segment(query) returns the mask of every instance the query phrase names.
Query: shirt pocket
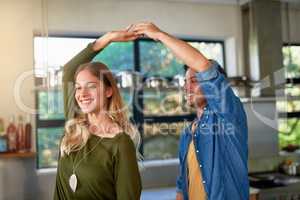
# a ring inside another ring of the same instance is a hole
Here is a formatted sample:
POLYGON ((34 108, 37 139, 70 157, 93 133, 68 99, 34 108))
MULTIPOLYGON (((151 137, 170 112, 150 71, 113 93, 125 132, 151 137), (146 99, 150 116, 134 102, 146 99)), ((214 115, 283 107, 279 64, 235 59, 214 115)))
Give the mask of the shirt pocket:
POLYGON ((204 124, 199 124, 199 126, 196 131, 196 138, 197 136, 198 143, 202 144, 206 144, 212 142, 213 140, 214 130, 213 132, 214 128, 211 124, 207 123, 202 123, 204 124))

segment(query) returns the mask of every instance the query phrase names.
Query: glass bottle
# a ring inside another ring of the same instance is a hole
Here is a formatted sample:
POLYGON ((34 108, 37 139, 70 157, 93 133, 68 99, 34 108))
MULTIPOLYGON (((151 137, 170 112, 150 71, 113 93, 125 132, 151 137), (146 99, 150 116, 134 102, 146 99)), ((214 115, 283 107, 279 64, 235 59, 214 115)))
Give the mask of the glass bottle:
POLYGON ((25 150, 29 152, 31 151, 31 140, 32 130, 32 126, 30 122, 31 121, 30 119, 30 115, 28 115, 27 118, 25 126, 25 150))
POLYGON ((6 152, 7 150, 7 139, 4 129, 4 121, 1 117, 0 119, 0 152, 6 152))
POLYGON ((17 142, 18 150, 18 151, 23 152, 25 151, 25 133, 24 126, 23 117, 20 115, 18 118, 17 132, 18 138, 17 142))
POLYGON ((8 151, 11 152, 16 152, 18 149, 17 143, 18 141, 17 129, 15 125, 15 119, 13 115, 10 119, 9 125, 8 125, 6 133, 7 133, 8 145, 8 151))
POLYGON ((0 120, 0 136, 3 136, 5 134, 4 129, 4 121, 1 117, 0 120))

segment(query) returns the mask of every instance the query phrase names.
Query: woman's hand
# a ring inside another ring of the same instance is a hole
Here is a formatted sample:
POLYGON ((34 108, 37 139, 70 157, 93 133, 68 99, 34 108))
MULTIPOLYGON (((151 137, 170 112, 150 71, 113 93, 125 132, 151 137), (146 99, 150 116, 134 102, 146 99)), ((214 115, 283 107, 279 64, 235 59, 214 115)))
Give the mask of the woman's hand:
POLYGON ((95 42, 93 46, 93 50, 98 51, 106 47, 109 43, 114 42, 123 42, 132 41, 138 38, 140 36, 134 32, 130 32, 126 30, 113 31, 109 32, 98 38, 95 42))
MULTIPOLYGON (((148 22, 142 22, 140 23, 134 24, 132 28, 131 27, 132 32, 134 32, 140 36, 145 35, 154 40, 159 40, 159 38, 162 32, 157 26, 152 23, 148 22)), ((131 32, 130 29, 129 32, 131 32)))
POLYGON ((138 38, 138 34, 134 33, 135 32, 130 32, 126 30, 123 30, 119 31, 114 31, 107 33, 109 34, 110 42, 123 42, 130 41, 134 40, 138 38))

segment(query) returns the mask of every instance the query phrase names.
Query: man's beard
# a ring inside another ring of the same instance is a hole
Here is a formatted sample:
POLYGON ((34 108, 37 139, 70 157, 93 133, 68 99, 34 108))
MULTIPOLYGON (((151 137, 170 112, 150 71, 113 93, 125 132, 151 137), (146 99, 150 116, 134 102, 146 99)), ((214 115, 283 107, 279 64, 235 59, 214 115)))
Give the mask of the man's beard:
POLYGON ((185 94, 185 97, 184 95, 186 102, 187 106, 193 109, 195 109, 199 107, 201 107, 202 104, 206 101, 203 95, 199 94, 191 93, 187 94, 185 94), (192 97, 196 99, 192 100, 187 100, 192 97))

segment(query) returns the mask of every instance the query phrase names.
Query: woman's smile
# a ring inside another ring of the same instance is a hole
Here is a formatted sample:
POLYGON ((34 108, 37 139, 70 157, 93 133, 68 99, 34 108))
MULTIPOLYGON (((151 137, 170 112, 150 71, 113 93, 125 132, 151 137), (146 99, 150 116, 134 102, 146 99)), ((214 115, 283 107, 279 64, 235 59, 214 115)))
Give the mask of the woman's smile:
POLYGON ((94 99, 92 98, 85 98, 83 99, 79 99, 80 104, 83 105, 87 105, 91 104, 94 99))

